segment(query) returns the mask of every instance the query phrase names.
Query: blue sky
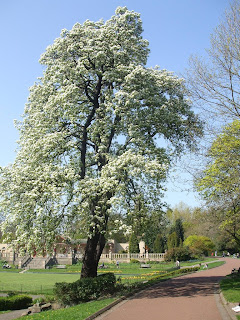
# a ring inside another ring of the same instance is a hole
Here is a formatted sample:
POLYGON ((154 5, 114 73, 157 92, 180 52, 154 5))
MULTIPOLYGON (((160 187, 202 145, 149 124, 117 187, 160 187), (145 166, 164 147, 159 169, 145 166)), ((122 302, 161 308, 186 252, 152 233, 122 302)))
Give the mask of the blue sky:
MULTIPOLYGON (((183 74, 191 54, 205 55, 205 49, 209 47, 210 35, 221 20, 225 10, 229 5, 229 0, 130 0, 126 1, 116 0, 66 0, 9 0, 0 2, 0 28, 1 32, 0 69, 0 90, 1 94, 0 103, 0 166, 5 166, 14 161, 17 144, 18 133, 13 124, 13 119, 20 119, 29 93, 29 87, 33 85, 37 78, 42 75, 42 67, 38 62, 40 56, 45 50, 48 45, 52 44, 55 38, 59 37, 62 28, 71 29, 76 22, 82 23, 87 19, 96 21, 102 18, 106 21, 113 15, 117 6, 126 6, 131 10, 141 13, 144 31, 143 37, 149 40, 151 53, 148 62, 148 67, 157 65, 177 74, 183 74)), ((182 201, 191 206, 198 206, 199 202, 192 192, 188 192, 181 190, 187 188, 191 189, 191 185, 185 185, 168 183, 169 190, 166 194, 166 199, 172 207, 182 201)), ((181 181, 182 173, 178 172, 181 181)))

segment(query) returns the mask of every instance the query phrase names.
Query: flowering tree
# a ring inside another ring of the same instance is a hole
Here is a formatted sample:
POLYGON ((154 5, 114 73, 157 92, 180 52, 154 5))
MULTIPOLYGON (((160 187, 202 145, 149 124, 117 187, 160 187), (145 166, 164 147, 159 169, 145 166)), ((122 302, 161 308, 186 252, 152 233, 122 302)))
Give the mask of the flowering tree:
POLYGON ((88 239, 82 267, 81 277, 95 277, 100 256, 104 247, 108 220, 112 209, 133 202, 135 196, 148 197, 148 201, 162 189, 161 184, 166 175, 171 152, 180 153, 185 146, 190 147, 193 143, 196 136, 201 133, 201 125, 190 108, 189 102, 185 97, 183 81, 164 70, 145 68, 149 51, 147 41, 142 38, 142 25, 139 14, 120 7, 109 21, 92 22, 88 20, 82 25, 78 23, 69 31, 63 30, 60 38, 56 39, 39 60, 45 67, 44 74, 30 90, 29 100, 24 111, 23 120, 18 126, 20 133, 19 150, 14 164, 1 170, 0 190, 1 194, 1 207, 6 216, 3 228, 6 235, 10 225, 15 225, 17 244, 27 244, 29 250, 33 248, 50 249, 57 233, 64 231, 64 226, 80 217, 88 234, 88 239), (163 137, 172 146, 172 150, 159 146, 159 137, 163 137))

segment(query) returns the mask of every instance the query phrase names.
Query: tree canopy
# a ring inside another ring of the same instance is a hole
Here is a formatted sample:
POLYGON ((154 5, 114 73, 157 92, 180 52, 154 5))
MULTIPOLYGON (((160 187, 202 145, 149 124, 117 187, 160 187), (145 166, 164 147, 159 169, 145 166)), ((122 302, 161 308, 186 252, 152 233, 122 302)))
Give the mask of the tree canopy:
POLYGON ((238 119, 224 128, 223 132, 216 138, 208 152, 209 162, 205 169, 196 181, 197 187, 209 204, 217 211, 221 218, 222 222, 221 226, 225 230, 240 244, 240 235, 239 231, 240 221, 240 199, 239 195, 240 187, 240 168, 239 164, 240 152, 240 121, 238 119))
POLYGON ((17 124, 20 134, 18 153, 15 161, 11 166, 1 169, 0 189, 1 199, 1 210, 5 213, 4 231, 6 235, 10 225, 15 225, 17 245, 26 245, 28 250, 43 248, 49 251, 57 233, 64 232, 64 226, 80 217, 88 236, 87 244, 83 262, 82 277, 93 277, 97 275, 97 265, 104 246, 108 220, 114 209, 119 208, 134 207, 139 196, 150 207, 153 199, 160 198, 163 189, 162 184, 166 176, 172 154, 180 154, 185 148, 194 146, 195 138, 201 134, 202 128, 200 121, 191 109, 191 104, 187 97, 183 79, 178 78, 168 71, 146 67, 147 59, 149 53, 148 42, 142 38, 142 22, 138 13, 129 10, 125 7, 118 7, 114 15, 107 21, 76 23, 71 30, 63 30, 61 34, 41 57, 40 62, 45 68, 43 76, 31 87, 28 102, 25 108, 22 121, 17 124), (159 137, 168 142, 168 147, 161 143, 159 137))

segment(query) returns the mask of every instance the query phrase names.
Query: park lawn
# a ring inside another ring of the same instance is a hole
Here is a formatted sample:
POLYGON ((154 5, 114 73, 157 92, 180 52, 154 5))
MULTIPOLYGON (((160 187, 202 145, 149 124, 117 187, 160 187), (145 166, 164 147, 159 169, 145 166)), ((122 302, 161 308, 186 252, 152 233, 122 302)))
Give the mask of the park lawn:
POLYGON ((220 286, 221 290, 225 298, 228 302, 232 302, 235 303, 235 302, 239 303, 240 301, 240 275, 236 274, 237 275, 229 275, 222 280, 221 279, 220 286))
POLYGON ((18 273, 0 272, 0 291, 3 292, 13 291, 20 292, 24 292, 36 294, 53 294, 53 287, 56 282, 74 282, 80 278, 80 274, 56 274, 38 273, 40 274, 32 273, 18 273))
MULTIPOLYGON (((121 273, 128 274, 148 273, 149 269, 140 268, 140 263, 120 263, 120 265, 118 269, 115 264, 111 263, 105 263, 105 265, 106 269, 98 269, 98 273, 114 272, 116 275, 121 273)), ((77 273, 81 273, 82 264, 78 264, 76 265, 68 265, 67 264, 66 269, 57 269, 56 266, 51 267, 53 268, 47 269, 41 269, 37 270, 31 269, 27 272, 46 273, 77 273)), ((151 268, 150 269, 154 271, 164 270, 168 270, 175 267, 175 263, 170 262, 168 263, 163 262, 161 263, 157 263, 151 264, 151 268)))
POLYGON ((208 257, 205 258, 201 260, 193 260, 184 262, 180 262, 180 265, 183 266, 188 266, 197 265, 201 263, 202 264, 209 263, 213 261, 217 261, 219 259, 216 257, 212 257, 214 258, 208 257))
MULTIPOLYGON (((215 262, 209 263, 208 265, 208 269, 210 269, 221 266, 221 265, 225 264, 225 261, 217 261, 215 262)), ((204 265, 202 265, 201 268, 201 270, 204 270, 204 265)))
MULTIPOLYGON (((80 265, 67 266, 67 269, 57 269, 55 268, 43 270, 28 270, 30 272, 20 273, 4 271, 0 272, 0 291, 2 292, 13 291, 30 293, 35 294, 53 294, 53 287, 56 282, 74 282, 80 278, 81 265, 80 265), (59 272, 53 272, 57 270, 59 272)), ((153 263, 149 269, 141 268, 139 263, 120 263, 120 268, 118 269, 115 264, 106 264, 107 268, 105 269, 99 269, 99 274, 109 272, 113 272, 117 278, 121 277, 123 283, 129 283, 148 280, 152 276, 166 272, 171 271, 175 269, 175 264, 171 262, 169 263, 164 262, 160 263, 153 263)), ((185 264, 188 266, 211 261, 209 259, 202 261, 194 261, 180 264, 183 266, 185 264)))
MULTIPOLYGON (((115 263, 105 263, 106 269, 98 269, 98 273, 114 272, 116 275, 127 274, 142 274, 149 273, 149 270, 153 271, 164 271, 164 270, 168 271, 175 268, 176 266, 174 262, 162 262, 158 263, 150 263, 151 268, 147 269, 148 268, 140 268, 140 263, 120 263, 119 268, 116 267, 115 263)), ((37 270, 31 269, 27 272, 46 273, 81 273, 82 264, 80 263, 75 265, 67 265, 65 269, 57 269, 55 265, 49 269, 39 269, 37 270)), ((206 258, 202 260, 196 260, 185 262, 181 262, 181 266, 190 266, 195 265, 201 263, 206 263, 217 260, 216 258, 206 258)))
MULTIPOLYGON (((117 298, 106 298, 108 299, 104 299, 97 301, 93 301, 85 303, 80 304, 75 306, 63 309, 49 311, 45 311, 41 313, 27 316, 27 320, 39 320, 43 319, 48 320, 83 320, 103 308, 112 303, 117 298)), ((23 319, 21 316, 20 318, 16 318, 19 319, 23 319)))
MULTIPOLYGON (((237 303, 237 305, 240 301, 240 275, 236 274, 237 275, 229 275, 222 280, 221 279, 220 286, 221 290, 225 298, 228 302, 237 303)), ((240 316, 238 315, 237 314, 237 319, 240 320, 240 316)))
MULTIPOLYGON (((165 273, 167 278, 176 277, 176 275, 170 276, 168 275, 168 271, 171 272, 172 270, 173 269, 166 270, 154 271, 150 269, 148 269, 148 273, 144 273, 136 275, 123 275, 117 276, 117 279, 121 278, 121 283, 126 284, 130 284, 130 283, 146 281, 152 279, 150 278, 159 275, 163 275, 163 277, 165 273)), ((208 269, 209 269, 221 266, 222 265, 226 262, 224 261, 215 261, 217 262, 212 262, 208 264, 208 269)), ((204 264, 202 263, 200 270, 205 270, 204 268, 204 264)), ((196 261, 195 264, 193 265, 196 265, 196 261)), ((188 265, 191 266, 192 264, 188 265)))

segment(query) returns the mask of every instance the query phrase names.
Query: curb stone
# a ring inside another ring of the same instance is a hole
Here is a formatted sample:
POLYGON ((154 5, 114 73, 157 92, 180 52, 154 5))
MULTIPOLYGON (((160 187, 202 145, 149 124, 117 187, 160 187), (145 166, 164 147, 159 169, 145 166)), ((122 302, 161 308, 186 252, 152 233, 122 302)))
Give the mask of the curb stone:
POLYGON ((96 319, 97 316, 99 316, 107 311, 113 307, 121 302, 127 298, 125 297, 121 297, 123 298, 120 298, 116 300, 107 306, 101 309, 95 313, 85 319, 86 320, 92 320, 96 319))
POLYGON ((222 292, 220 290, 220 293, 218 293, 222 304, 229 316, 231 320, 235 320, 237 319, 237 315, 231 308, 237 305, 235 304, 237 303, 231 303, 226 300, 222 292))

